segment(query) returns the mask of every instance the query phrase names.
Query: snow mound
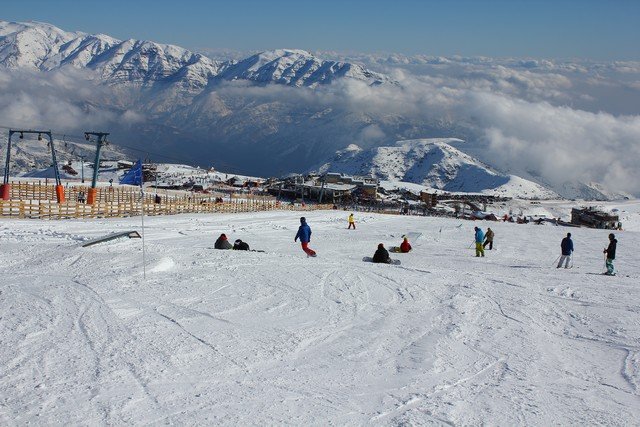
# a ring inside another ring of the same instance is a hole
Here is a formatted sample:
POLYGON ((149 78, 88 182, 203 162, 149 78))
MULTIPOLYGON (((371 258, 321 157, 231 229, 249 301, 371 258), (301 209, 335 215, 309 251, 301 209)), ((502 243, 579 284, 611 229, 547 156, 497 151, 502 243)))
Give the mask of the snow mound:
POLYGON ((514 175, 502 174, 451 145, 463 141, 449 137, 448 139, 423 139, 398 141, 394 146, 379 147, 363 150, 356 146, 350 146, 343 150, 337 152, 334 158, 320 167, 319 172, 337 172, 354 175, 372 176, 383 180, 408 182, 446 191, 481 193, 508 197, 549 199, 559 197, 556 193, 538 184, 514 175))

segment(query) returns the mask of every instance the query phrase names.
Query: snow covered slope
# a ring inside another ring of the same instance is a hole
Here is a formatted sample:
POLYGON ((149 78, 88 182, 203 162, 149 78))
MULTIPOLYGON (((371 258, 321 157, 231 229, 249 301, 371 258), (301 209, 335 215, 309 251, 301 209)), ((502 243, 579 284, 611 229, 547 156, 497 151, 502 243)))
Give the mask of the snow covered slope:
MULTIPOLYGON (((356 213, 357 231, 346 229, 347 212, 305 212, 313 232, 311 245, 320 256, 308 259, 293 241, 300 213, 276 212, 233 215, 182 215, 146 218, 146 281, 143 277, 142 239, 122 239, 82 249, 82 242, 117 231, 140 230, 140 218, 86 221, 13 220, 1 222, 0 281, 0 388, 2 425, 55 424, 308 425, 635 425, 640 417, 640 261, 633 251, 640 245, 639 232, 618 232, 618 277, 601 276, 606 230, 571 229, 577 250, 573 270, 557 270, 552 266, 567 228, 503 223, 480 224, 447 219, 356 213), (362 256, 371 256, 378 243, 398 244, 406 231, 423 231, 410 254, 394 255, 403 262, 398 266, 363 263, 362 256), (496 249, 477 259, 469 246, 475 225, 494 228, 496 249), (212 250, 214 239, 223 231, 232 239, 240 238, 266 253, 212 250)), ((633 216, 626 222, 640 225, 637 201, 633 216)))
POLYGON ((338 78, 345 77, 353 78, 373 84, 379 84, 389 80, 386 76, 366 70, 360 66, 344 62, 328 61, 322 61, 305 51, 301 50, 294 50, 281 49, 260 53, 238 62, 225 64, 219 78, 229 80, 243 79, 263 83, 276 83, 294 86, 301 86, 314 87, 320 84, 329 83, 338 78))
POLYGON ((463 141, 456 139, 420 139, 414 140, 398 141, 395 146, 379 147, 363 150, 353 144, 346 149, 339 151, 333 159, 319 168, 319 172, 337 172, 355 175, 373 176, 382 180, 411 182, 434 188, 455 192, 475 192, 521 198, 559 198, 557 194, 537 184, 514 175, 502 174, 455 148, 450 144, 463 141))
POLYGON ((214 61, 204 56, 177 46, 132 39, 123 41, 104 35, 91 35, 79 32, 66 32, 50 24, 35 22, 19 23, 0 21, 0 67, 13 68, 26 68, 48 71, 69 65, 79 68, 86 68, 97 72, 101 79, 114 84, 133 84, 146 87, 161 84, 175 85, 193 92, 202 91, 211 80, 244 80, 262 83, 274 83, 295 86, 313 87, 319 84, 325 84, 342 77, 357 79, 372 84, 378 84, 389 80, 386 76, 368 71, 357 65, 343 62, 323 61, 302 50, 289 50, 285 49, 263 52, 240 61, 214 61))

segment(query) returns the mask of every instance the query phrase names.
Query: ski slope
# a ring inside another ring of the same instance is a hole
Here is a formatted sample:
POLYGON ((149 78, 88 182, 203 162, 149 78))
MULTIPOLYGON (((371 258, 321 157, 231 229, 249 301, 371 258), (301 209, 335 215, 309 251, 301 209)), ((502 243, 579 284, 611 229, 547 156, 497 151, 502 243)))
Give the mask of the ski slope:
POLYGON ((81 243, 117 231, 140 230, 140 218, 85 221, 0 221, 0 343, 0 423, 4 425, 44 424, 339 425, 455 424, 460 425, 632 425, 640 419, 640 222, 640 203, 625 204, 627 231, 618 232, 618 277, 600 276, 608 231, 356 213, 356 230, 346 230, 348 212, 334 211, 307 213, 317 258, 307 258, 294 241, 299 214, 286 212, 232 215, 187 215, 145 218, 146 280, 143 276, 143 240, 127 238, 82 249, 81 243), (377 244, 397 245, 406 231, 423 232, 410 254, 391 254, 403 264, 394 266, 363 263, 362 256, 372 256, 377 244), (495 230, 495 249, 484 258, 475 258, 471 246, 474 225, 495 230), (560 239, 569 231, 573 233, 576 252, 574 269, 558 270, 551 266, 559 253, 560 239), (238 237, 266 253, 212 250, 214 239, 224 231, 232 241, 238 237))

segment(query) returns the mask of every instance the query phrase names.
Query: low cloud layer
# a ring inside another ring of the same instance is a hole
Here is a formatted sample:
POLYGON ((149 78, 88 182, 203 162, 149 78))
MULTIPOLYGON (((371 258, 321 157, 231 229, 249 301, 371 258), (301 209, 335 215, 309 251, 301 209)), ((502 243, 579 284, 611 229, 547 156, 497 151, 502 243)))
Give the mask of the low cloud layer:
POLYGON ((0 70, 0 124, 16 128, 26 128, 51 129, 57 133, 78 133, 89 129, 106 128, 116 124, 123 127, 132 125, 145 119, 133 108, 116 108, 117 101, 109 87, 95 84, 91 74, 84 70, 67 69, 45 73, 33 71, 24 71, 0 70))

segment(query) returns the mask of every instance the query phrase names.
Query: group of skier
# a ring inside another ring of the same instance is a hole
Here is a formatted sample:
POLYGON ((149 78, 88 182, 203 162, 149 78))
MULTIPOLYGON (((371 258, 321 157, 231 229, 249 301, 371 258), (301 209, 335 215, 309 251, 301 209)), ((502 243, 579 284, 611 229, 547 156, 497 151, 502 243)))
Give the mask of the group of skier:
MULTIPOLYGON (((616 275, 613 262, 616 256, 617 240, 613 232, 608 235, 609 242, 607 247, 603 250, 603 254, 605 254, 605 262, 606 272, 603 274, 610 275, 616 275)), ((564 262, 564 268, 571 268, 572 264, 571 261, 574 250, 574 246, 571 237, 571 233, 567 233, 566 237, 561 240, 561 254, 556 268, 560 268, 564 262)))
MULTIPOLYGON (((492 251, 495 233, 491 228, 487 228, 486 234, 477 225, 474 229, 474 240, 476 257, 485 257, 485 247, 492 251)), ((312 232, 310 227, 307 223, 305 217, 300 217, 300 225, 294 238, 294 242, 300 241, 301 247, 308 257, 314 257, 317 255, 315 251, 309 247, 312 232)), ((561 240, 561 254, 557 266, 559 269, 563 263, 565 268, 570 268, 572 255, 574 250, 573 242, 571 238, 571 233, 567 233, 566 237, 561 240)), ((609 234, 609 246, 602 251, 606 256, 606 275, 615 275, 613 263, 615 259, 617 242, 613 233, 609 234)), ((250 250, 248 244, 238 238, 232 246, 225 234, 221 234, 215 243, 215 249, 223 249, 250 250)), ((374 263, 392 263, 389 253, 383 243, 379 243, 376 251, 372 259, 374 263)), ((412 248, 407 236, 403 236, 403 240, 399 247, 391 247, 392 252, 406 253, 410 252, 412 248)), ((348 218, 348 229, 355 229, 354 213, 351 213, 348 218)))
POLYGON ((488 227, 486 234, 478 227, 474 227, 475 234, 474 238, 476 254, 476 257, 484 257, 485 255, 484 251, 487 245, 489 246, 489 250, 493 250, 493 246, 494 232, 488 227))

